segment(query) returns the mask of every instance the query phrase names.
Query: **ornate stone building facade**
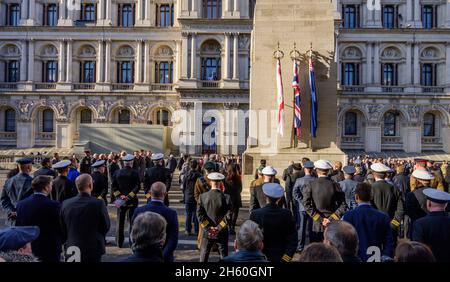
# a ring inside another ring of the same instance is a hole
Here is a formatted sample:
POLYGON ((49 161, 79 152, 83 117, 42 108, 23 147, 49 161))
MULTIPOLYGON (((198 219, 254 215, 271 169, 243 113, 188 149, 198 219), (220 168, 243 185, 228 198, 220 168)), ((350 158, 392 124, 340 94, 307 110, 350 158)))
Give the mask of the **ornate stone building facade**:
POLYGON ((377 1, 341 0, 338 7, 342 13, 342 25, 338 32, 339 96, 338 102, 339 146, 345 150, 363 150, 367 152, 375 152, 395 150, 413 153, 432 151, 450 151, 450 2, 438 0, 385 0, 377 1))
MULTIPOLYGON (((83 0, 74 2, 65 0, 0 0, 0 142, 2 147, 7 146, 26 148, 40 146, 70 148, 84 141, 85 137, 79 135, 79 128, 85 124, 106 123, 138 126, 142 124, 173 128, 172 116, 175 111, 183 109, 189 110, 201 102, 205 113, 208 109, 217 109, 224 115, 231 108, 248 108, 249 50, 253 1, 228 0, 83 0)), ((180 150, 198 154, 207 151, 222 153, 236 153, 246 147, 226 146, 221 143, 226 136, 237 136, 237 127, 227 128, 220 119, 213 118, 202 122, 216 128, 211 135, 214 145, 181 146, 180 150)), ((194 125, 179 134, 189 136, 202 129, 194 125)), ((169 147, 165 150, 178 149, 169 147)))

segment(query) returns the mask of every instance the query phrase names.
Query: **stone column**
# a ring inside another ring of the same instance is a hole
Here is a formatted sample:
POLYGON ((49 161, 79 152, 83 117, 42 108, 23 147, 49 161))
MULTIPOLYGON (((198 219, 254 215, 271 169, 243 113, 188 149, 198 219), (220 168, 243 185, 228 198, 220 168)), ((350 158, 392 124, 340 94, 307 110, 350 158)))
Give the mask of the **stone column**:
POLYGON ((139 22, 139 25, 142 20, 143 4, 143 0, 137 0, 136 7, 136 15, 135 13, 136 19, 136 24, 138 25, 139 22))
POLYGON ((66 0, 60 0, 59 3, 59 20, 63 20, 66 19, 66 0))
POLYGON ((61 40, 59 46, 59 54, 58 73, 58 83, 66 82, 65 81, 65 63, 64 65, 65 59, 65 41, 63 40, 61 40))
POLYGON ((21 52, 20 71, 20 81, 26 81, 27 79, 27 42, 26 40, 22 40, 21 43, 21 52))
POLYGON ((447 0, 446 7, 446 22, 445 26, 448 28, 450 28, 450 0, 447 0))
POLYGON ((103 61, 104 56, 103 41, 99 39, 98 44, 96 70, 96 74, 97 78, 96 79, 97 83, 101 83, 104 82, 104 78, 103 69, 104 66, 103 61))
POLYGON ((229 79, 230 67, 230 48, 231 42, 230 44, 232 34, 228 32, 226 33, 225 34, 225 38, 224 53, 223 68, 222 72, 222 76, 224 80, 228 80, 229 79))
MULTIPOLYGON (((372 84, 373 71, 372 58, 373 57, 372 52, 372 42, 368 42, 366 46, 367 50, 367 64, 366 79, 366 83, 368 84, 372 84)), ((337 69, 341 69, 340 67, 337 69)))
POLYGON ((33 83, 34 81, 34 40, 30 40, 29 42, 28 49, 28 76, 27 78, 29 83, 33 83))
POLYGON ((233 80, 239 80, 239 33, 235 33, 234 35, 233 54, 233 80))
POLYGON ((144 46, 144 82, 145 84, 149 84, 150 82, 150 74, 149 72, 150 68, 150 64, 149 60, 150 56, 150 42, 147 40, 146 39, 144 46))
POLYGON ((106 45, 105 52, 105 61, 104 59, 105 70, 104 79, 105 83, 111 83, 111 43, 112 45, 111 40, 106 40, 105 45, 106 45))
POLYGON ((190 12, 191 17, 197 18, 201 16, 202 14, 200 10, 201 5, 199 5, 199 0, 192 0, 192 7, 191 14, 190 12))
POLYGON ((105 0, 106 11, 105 16, 105 25, 111 25, 112 23, 112 0, 105 0))
POLYGON ((144 19, 145 25, 155 26, 154 25, 156 24, 153 22, 151 22, 152 14, 152 6, 156 6, 155 5, 152 1, 147 1, 146 3, 145 1, 144 15, 144 19))
POLYGON ((407 24, 412 22, 413 20, 413 4, 414 0, 406 0, 406 22, 407 24))
POLYGON ((405 84, 407 85, 411 85, 412 83, 412 50, 413 46, 412 42, 407 42, 406 45, 406 66, 405 70, 406 70, 405 76, 406 74, 405 84))
POLYGON ((197 34, 193 33, 191 35, 191 71, 190 78, 193 79, 197 79, 196 66, 197 60, 197 48, 196 39, 196 35, 197 34))
POLYGON ((241 17, 240 16, 240 2, 242 1, 238 0, 234 0, 233 12, 233 16, 237 18, 241 17))
POLYGON ((133 82, 137 83, 137 84, 142 82, 141 78, 142 76, 142 44, 143 40, 142 39, 138 39, 136 43, 137 47, 136 49, 137 49, 135 61, 136 61, 135 66, 135 78, 134 76, 135 81, 133 82))
POLYGON ((421 13, 421 9, 420 0, 413 0, 415 1, 414 6, 414 26, 418 28, 422 27, 421 13))
POLYGON ((182 33, 181 48, 182 48, 181 55, 182 60, 181 63, 181 78, 183 79, 187 79, 188 77, 188 58, 189 48, 188 50, 189 42, 189 34, 185 32, 182 33))
POLYGON ((448 42, 447 41, 446 48, 446 80, 445 82, 447 86, 449 89, 447 92, 447 94, 450 90, 450 43, 448 42))
POLYGON ((98 0, 97 5, 97 24, 102 23, 102 21, 104 18, 104 11, 105 1, 108 1, 106 0, 98 0))
POLYGON ((178 40, 176 42, 176 50, 174 55, 173 68, 174 66, 173 73, 173 82, 174 84, 177 83, 180 77, 180 73, 181 51, 182 47, 181 42, 182 41, 178 40))
POLYGON ((419 43, 415 43, 414 48, 414 64, 413 62, 414 77, 413 84, 416 86, 420 85, 420 72, 421 72, 420 68, 420 64, 419 59, 420 61, 419 54, 419 43))
POLYGON ((20 7, 21 17, 21 25, 23 25, 25 24, 28 17, 28 0, 22 0, 20 7))
POLYGON ((382 84, 381 83, 380 74, 381 76, 380 69, 380 49, 379 42, 377 42, 375 43, 374 52, 374 84, 378 85, 382 84))
POLYGON ((17 148, 30 148, 34 146, 35 142, 34 127, 33 120, 26 119, 22 120, 23 119, 18 119, 16 124, 17 148))
POLYGON ((36 5, 35 0, 28 0, 29 2, 29 11, 28 16, 27 25, 34 25, 36 16, 36 5))
POLYGON ((72 72, 73 64, 72 66, 73 58, 73 44, 71 39, 70 38, 67 42, 67 49, 66 74, 66 82, 68 83, 72 83, 72 72))

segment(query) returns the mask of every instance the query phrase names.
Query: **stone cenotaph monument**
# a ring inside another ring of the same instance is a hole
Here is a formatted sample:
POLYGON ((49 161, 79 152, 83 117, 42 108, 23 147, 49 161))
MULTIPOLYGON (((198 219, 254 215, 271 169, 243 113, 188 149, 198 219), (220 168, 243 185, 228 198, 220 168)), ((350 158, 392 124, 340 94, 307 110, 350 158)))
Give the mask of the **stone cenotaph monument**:
POLYGON ((249 132, 248 146, 244 156, 244 186, 248 188, 261 159, 265 159, 268 165, 274 166, 279 173, 278 178, 291 161, 300 162, 301 158, 307 157, 314 161, 320 159, 345 161, 345 154, 336 146, 337 134, 337 66, 335 60, 336 34, 340 19, 335 0, 257 0, 252 39, 249 132), (294 91, 292 86, 293 76, 293 58, 299 61, 299 81, 301 93, 301 107, 302 117, 301 138, 296 138, 293 128, 294 111, 293 107, 294 91), (318 110, 316 139, 311 137, 310 116, 311 98, 309 80, 309 60, 311 56, 314 63, 318 110), (285 104, 283 135, 278 134, 277 69, 277 60, 280 56, 285 104))

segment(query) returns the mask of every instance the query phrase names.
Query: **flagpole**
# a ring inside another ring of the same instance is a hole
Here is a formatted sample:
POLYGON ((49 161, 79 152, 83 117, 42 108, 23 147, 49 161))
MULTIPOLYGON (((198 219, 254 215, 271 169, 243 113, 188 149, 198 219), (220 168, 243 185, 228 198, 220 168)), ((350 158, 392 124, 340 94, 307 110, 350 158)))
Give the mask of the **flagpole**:
MULTIPOLYGON (((309 140, 309 144, 308 144, 310 149, 313 150, 312 143, 312 117, 313 119, 312 112, 312 97, 310 94, 310 120, 311 118, 310 125, 309 140)), ((312 54, 313 46, 311 41, 310 43, 310 48, 309 52, 310 62, 312 65, 312 54)))

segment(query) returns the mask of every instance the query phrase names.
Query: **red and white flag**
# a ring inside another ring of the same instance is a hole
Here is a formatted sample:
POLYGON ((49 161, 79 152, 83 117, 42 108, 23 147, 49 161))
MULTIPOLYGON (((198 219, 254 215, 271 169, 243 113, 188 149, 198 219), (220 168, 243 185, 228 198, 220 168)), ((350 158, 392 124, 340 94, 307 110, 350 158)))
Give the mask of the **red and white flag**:
POLYGON ((282 79, 281 62, 279 58, 277 61, 277 79, 276 77, 277 83, 277 92, 278 112, 278 132, 282 137, 284 134, 284 103, 283 84, 282 79))

